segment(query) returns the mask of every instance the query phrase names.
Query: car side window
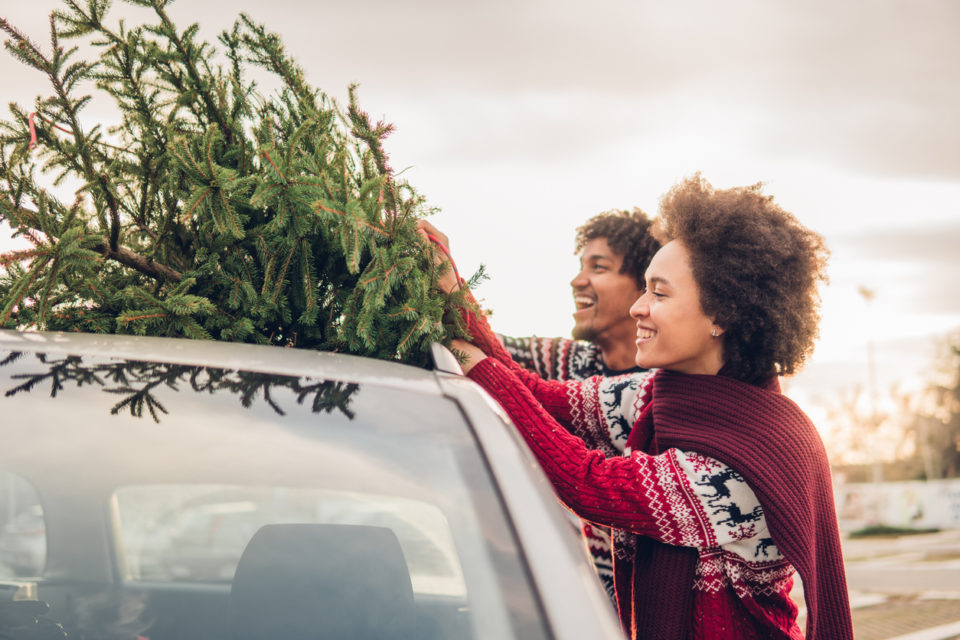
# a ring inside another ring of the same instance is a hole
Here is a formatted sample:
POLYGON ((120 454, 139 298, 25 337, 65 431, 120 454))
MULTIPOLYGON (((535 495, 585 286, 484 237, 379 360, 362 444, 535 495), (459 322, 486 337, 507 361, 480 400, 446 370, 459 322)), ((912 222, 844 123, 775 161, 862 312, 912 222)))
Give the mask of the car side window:
POLYGON ((45 568, 47 548, 46 529, 43 509, 37 491, 29 481, 11 472, 0 470, 0 580, 41 576, 45 568))

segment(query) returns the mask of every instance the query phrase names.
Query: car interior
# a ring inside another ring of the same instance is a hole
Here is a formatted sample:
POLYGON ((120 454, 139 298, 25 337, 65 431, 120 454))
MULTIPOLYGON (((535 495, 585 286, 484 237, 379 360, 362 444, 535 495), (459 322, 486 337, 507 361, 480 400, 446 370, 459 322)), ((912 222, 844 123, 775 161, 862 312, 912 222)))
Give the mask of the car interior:
POLYGON ((3 581, 5 600, 0 606, 0 636, 30 640, 44 638, 121 638, 159 640, 214 638, 249 640, 284 638, 291 640, 353 638, 360 640, 405 640, 471 637, 464 605, 429 597, 418 603, 413 592, 407 564, 396 535, 388 528, 375 526, 307 523, 267 525, 258 530, 246 547, 230 584, 124 583, 109 585, 56 579, 3 581))

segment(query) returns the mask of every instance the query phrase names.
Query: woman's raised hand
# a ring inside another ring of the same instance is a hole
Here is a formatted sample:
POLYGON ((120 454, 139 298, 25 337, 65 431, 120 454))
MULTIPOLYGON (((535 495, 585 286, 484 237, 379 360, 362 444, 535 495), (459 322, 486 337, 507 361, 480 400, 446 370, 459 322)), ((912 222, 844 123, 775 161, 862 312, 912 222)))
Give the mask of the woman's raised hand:
POLYGON ((418 233, 434 247, 435 262, 439 264, 444 261, 450 262, 450 266, 438 282, 438 286, 443 293, 450 293, 460 287, 462 283, 453 264, 449 248, 449 238, 428 221, 422 219, 417 221, 418 233))

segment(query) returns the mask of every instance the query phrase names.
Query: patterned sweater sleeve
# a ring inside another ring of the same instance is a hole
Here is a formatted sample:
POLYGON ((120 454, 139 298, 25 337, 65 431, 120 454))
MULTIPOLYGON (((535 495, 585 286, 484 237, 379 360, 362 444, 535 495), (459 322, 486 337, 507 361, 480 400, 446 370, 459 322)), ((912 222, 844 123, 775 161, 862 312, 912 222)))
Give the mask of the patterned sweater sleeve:
POLYGON ((508 368, 490 357, 474 365, 469 376, 498 400, 510 416, 550 479, 560 498, 581 517, 596 523, 648 536, 669 544, 702 548, 723 546, 744 556, 751 555, 758 539, 769 535, 758 500, 740 476, 720 462, 699 454, 672 449, 656 456, 637 451, 625 456, 607 457, 603 452, 589 449, 583 440, 567 432, 542 408, 528 388, 519 381, 508 368))
POLYGON ((536 359, 535 337, 515 337, 498 334, 496 336, 503 345, 507 352, 515 362, 525 369, 539 373, 538 363, 536 359))

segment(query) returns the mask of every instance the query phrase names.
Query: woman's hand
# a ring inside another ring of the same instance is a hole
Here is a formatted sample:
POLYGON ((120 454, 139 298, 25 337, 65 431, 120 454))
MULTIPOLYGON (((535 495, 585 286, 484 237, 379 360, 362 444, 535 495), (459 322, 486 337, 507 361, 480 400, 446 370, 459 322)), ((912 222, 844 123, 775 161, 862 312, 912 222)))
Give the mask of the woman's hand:
POLYGON ((449 255, 449 240, 447 236, 441 232, 433 225, 425 220, 417 220, 418 233, 432 246, 435 241, 439 242, 443 248, 439 250, 434 246, 434 251, 436 263, 439 264, 444 261, 450 263, 448 268, 438 282, 438 286, 441 291, 448 294, 461 286, 449 255), (433 236, 434 240, 429 237, 433 236))
MULTIPOLYGON (((443 261, 450 262, 449 267, 437 283, 441 291, 448 294, 462 286, 452 262, 449 251, 449 239, 433 225, 425 220, 417 220, 418 233, 430 243, 439 243, 443 247, 434 249, 435 258, 438 264, 443 261)), ((464 374, 468 373, 476 363, 488 356, 481 349, 473 344, 461 339, 454 339, 451 343, 450 347, 465 358, 461 363, 464 374)))
POLYGON ((451 348, 459 354, 464 356, 465 360, 461 362, 461 366, 465 374, 469 372, 479 361, 487 357, 487 356, 481 349, 469 342, 459 339, 454 339, 451 343, 451 348))

